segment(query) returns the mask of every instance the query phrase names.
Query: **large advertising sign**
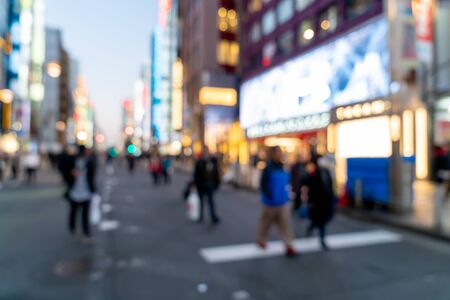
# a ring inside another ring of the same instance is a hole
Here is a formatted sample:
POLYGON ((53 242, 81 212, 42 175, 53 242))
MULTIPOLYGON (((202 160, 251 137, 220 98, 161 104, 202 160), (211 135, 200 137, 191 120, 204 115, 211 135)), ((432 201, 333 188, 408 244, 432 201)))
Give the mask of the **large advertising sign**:
MULTIPOLYGON (((252 128, 260 128, 275 123, 280 128, 291 128, 296 131, 303 126, 280 126, 284 122, 288 123, 309 116, 317 116, 330 111, 331 107, 346 105, 389 95, 390 80, 388 38, 388 22, 383 18, 372 22, 332 42, 274 68, 262 75, 247 81, 241 86, 240 117, 242 126, 249 132, 252 128)), ((264 131, 258 130, 259 136, 263 135, 264 131)), ((311 130, 310 126, 306 126, 304 130, 311 130)), ((323 121, 316 124, 323 126, 323 121)))

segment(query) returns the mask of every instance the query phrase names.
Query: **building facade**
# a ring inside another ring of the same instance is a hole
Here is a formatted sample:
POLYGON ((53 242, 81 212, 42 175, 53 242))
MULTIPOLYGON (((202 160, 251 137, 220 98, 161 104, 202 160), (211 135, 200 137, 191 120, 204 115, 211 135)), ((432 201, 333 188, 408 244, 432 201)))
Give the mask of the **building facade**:
POLYGON ((306 156, 311 152, 328 156, 337 178, 341 193, 347 192, 351 199, 390 207, 403 211, 411 208, 411 193, 413 181, 430 178, 430 136, 428 98, 423 92, 426 88, 415 74, 423 74, 430 63, 430 42, 419 22, 429 18, 432 1, 332 0, 249 0, 242 3, 241 11, 244 36, 242 40, 243 81, 240 87, 240 121, 249 141, 250 172, 257 171, 258 161, 262 159, 265 147, 279 145, 286 151, 291 162, 299 152, 306 156))
POLYGON ((184 122, 183 132, 186 137, 184 145, 191 147, 197 155, 200 151, 203 145, 207 145, 212 152, 221 152, 225 155, 229 154, 229 146, 227 142, 232 127, 237 118, 237 73, 239 61, 238 28, 238 17, 236 7, 236 1, 229 1, 221 0, 215 1, 201 0, 197 1, 189 0, 181 2, 180 18, 181 22, 181 58, 183 65, 184 122))

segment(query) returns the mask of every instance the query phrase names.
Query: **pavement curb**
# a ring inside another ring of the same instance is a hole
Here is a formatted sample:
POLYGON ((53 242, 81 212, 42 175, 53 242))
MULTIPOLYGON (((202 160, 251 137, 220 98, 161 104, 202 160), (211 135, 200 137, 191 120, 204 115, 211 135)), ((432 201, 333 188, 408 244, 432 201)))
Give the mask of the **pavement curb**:
POLYGON ((356 210, 345 208, 340 208, 339 213, 348 217, 363 221, 371 222, 372 223, 383 224, 388 226, 397 228, 433 238, 437 240, 443 241, 450 242, 450 236, 444 234, 431 229, 411 224, 406 224, 403 222, 396 221, 389 218, 373 214, 373 213, 356 210))

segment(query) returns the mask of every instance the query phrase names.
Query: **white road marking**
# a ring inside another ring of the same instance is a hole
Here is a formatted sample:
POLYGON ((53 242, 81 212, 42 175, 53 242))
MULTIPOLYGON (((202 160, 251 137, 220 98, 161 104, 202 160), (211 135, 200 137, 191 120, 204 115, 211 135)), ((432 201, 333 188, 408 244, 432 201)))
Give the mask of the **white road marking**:
POLYGON ((113 208, 111 204, 106 204, 106 203, 102 205, 102 212, 104 213, 108 213, 112 212, 113 208))
POLYGON ((100 231, 109 231, 117 229, 120 225, 121 224, 117 221, 113 220, 105 220, 100 223, 99 228, 100 231))
MULTIPOLYGON (((261 249, 255 244, 247 244, 205 248, 200 250, 200 254, 207 262, 212 264, 247 260, 284 255, 285 251, 284 244, 280 241, 273 241, 268 243, 266 250, 261 249)), ((332 250, 360 247, 373 245, 395 243, 402 241, 402 236, 395 233, 383 230, 376 230, 374 231, 351 233, 332 235, 327 237, 327 243, 332 250)), ((321 247, 317 238, 304 238, 295 240, 294 245, 296 250, 301 254, 316 252, 321 251, 321 247)))

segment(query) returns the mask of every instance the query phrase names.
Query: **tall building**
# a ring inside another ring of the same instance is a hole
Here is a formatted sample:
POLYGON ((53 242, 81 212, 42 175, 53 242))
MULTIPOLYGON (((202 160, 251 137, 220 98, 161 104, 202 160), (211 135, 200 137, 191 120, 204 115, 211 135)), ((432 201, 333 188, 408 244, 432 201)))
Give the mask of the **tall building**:
POLYGON ((45 91, 44 98, 40 110, 39 122, 40 144, 42 150, 49 151, 53 148, 62 146, 64 142, 61 138, 59 132, 64 132, 67 123, 59 123, 61 119, 60 109, 61 105, 61 94, 64 92, 61 90, 62 70, 62 55, 63 51, 62 34, 60 30, 51 28, 46 28, 46 55, 45 59, 46 71, 44 75, 44 81, 45 91))
POLYGON ((430 98, 419 91, 426 91, 427 87, 420 83, 431 67, 432 42, 429 33, 433 9, 433 1, 423 0, 364 0, 249 0, 242 1, 243 31, 242 44, 243 79, 240 89, 240 120, 249 142, 249 156, 256 163, 267 146, 281 145, 292 160, 297 153, 311 153, 328 154, 331 160, 335 162, 337 180, 342 191, 347 190, 351 198, 387 206, 401 211, 411 209, 411 189, 413 180, 429 179, 430 155, 428 149, 430 141, 429 113, 427 109, 430 98))
POLYGON ((7 63, 8 55, 10 51, 9 38, 9 0, 0 0, 0 92, 0 135, 4 128, 7 124, 8 119, 7 112, 4 108, 6 105, 6 109, 8 104, 3 101, 10 102, 7 100, 5 100, 3 95, 6 91, 7 87, 7 63))
POLYGON ((236 1, 220 0, 189 0, 181 2, 180 20, 182 24, 181 45, 181 57, 183 64, 183 72, 184 114, 184 134, 192 140, 193 150, 197 155, 205 143, 212 152, 223 152, 226 156, 230 147, 227 142, 232 125, 237 115, 237 78, 236 73, 239 62, 239 46, 237 41, 238 25, 238 17, 236 9, 236 1))

